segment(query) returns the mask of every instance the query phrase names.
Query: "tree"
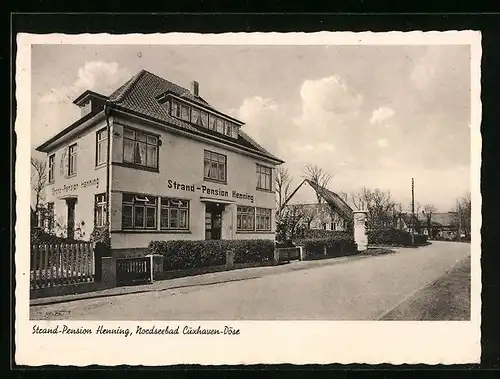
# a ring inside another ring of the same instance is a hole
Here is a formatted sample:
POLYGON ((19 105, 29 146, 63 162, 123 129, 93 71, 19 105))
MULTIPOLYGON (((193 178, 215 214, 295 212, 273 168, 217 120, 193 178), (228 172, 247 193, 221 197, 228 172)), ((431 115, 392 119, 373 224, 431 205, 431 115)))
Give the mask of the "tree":
POLYGON ((465 235, 465 239, 470 239, 471 227, 471 196, 469 191, 464 196, 460 197, 456 200, 456 209, 455 209, 457 221, 457 226, 459 237, 462 231, 465 235))
POLYGON ((354 207, 358 210, 363 210, 367 211, 367 219, 368 227, 374 229, 392 226, 395 227, 400 216, 401 205, 392 201, 390 191, 385 192, 379 189, 374 189, 374 190, 364 187, 357 192, 350 195, 354 207))
POLYGON ((434 215, 436 211, 436 207, 430 204, 426 204, 423 208, 422 212, 424 215, 426 220, 428 233, 429 238, 433 238, 432 225, 432 216, 434 215))
POLYGON ((285 243, 289 241, 293 240, 298 231, 300 223, 303 219, 305 206, 302 204, 295 204, 293 205, 288 205, 284 207, 282 213, 281 217, 277 220, 276 231, 276 239, 278 242, 285 243))
MULTIPOLYGON (((331 179, 331 175, 317 165, 307 164, 304 169, 304 178, 309 180, 320 187, 327 188, 328 185, 331 179)), ((322 202, 322 198, 318 193, 316 194, 318 203, 322 202)))
POLYGON ((31 165, 32 169, 31 176, 31 182, 32 188, 35 194, 35 199, 34 216, 38 218, 41 204, 44 198, 44 190, 46 185, 47 175, 47 166, 44 160, 39 159, 31 157, 31 165))
POLYGON ((289 195, 291 183, 292 183, 292 179, 289 173, 288 169, 283 166, 279 166, 276 170, 275 185, 277 197, 276 202, 277 200, 277 212, 276 216, 278 221, 282 217, 285 209, 284 205, 289 195))

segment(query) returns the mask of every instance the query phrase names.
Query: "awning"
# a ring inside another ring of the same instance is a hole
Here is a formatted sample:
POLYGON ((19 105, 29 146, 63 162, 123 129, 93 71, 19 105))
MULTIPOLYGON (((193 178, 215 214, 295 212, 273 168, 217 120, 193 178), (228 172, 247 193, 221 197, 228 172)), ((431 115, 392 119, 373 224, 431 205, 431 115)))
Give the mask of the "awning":
POLYGON ((226 204, 234 204, 235 202, 235 201, 219 199, 203 197, 200 197, 200 201, 203 202, 213 203, 226 204))

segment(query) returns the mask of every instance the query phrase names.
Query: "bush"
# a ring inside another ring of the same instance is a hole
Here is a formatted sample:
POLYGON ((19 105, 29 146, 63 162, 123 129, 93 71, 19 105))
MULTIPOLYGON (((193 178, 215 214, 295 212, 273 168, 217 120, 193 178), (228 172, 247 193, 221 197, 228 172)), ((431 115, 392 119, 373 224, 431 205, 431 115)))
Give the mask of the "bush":
POLYGON ((337 231, 318 229, 301 229, 297 234, 297 239, 313 239, 324 238, 345 239, 352 239, 353 234, 345 231, 337 231))
POLYGON ((308 256, 319 256, 324 255, 325 249, 326 249, 327 256, 337 256, 348 255, 356 252, 356 245, 354 241, 354 238, 347 233, 336 233, 336 234, 326 238, 308 238, 296 241, 295 244, 304 247, 308 256))
POLYGON ((105 248, 110 249, 111 247, 111 241, 110 236, 109 229, 107 225, 106 225, 102 227, 94 227, 94 228, 90 236, 90 242, 101 243, 105 248))
POLYGON ((275 244, 273 240, 239 240, 227 241, 231 243, 231 248, 234 249, 235 255, 235 263, 254 263, 272 261, 274 257, 275 244))
POLYGON ((221 265, 226 264, 226 252, 232 249, 235 253, 234 263, 240 263, 263 262, 274 259, 274 241, 270 240, 200 240, 196 241, 182 240, 175 241, 150 241, 148 248, 149 252, 155 254, 160 254, 164 256, 164 271, 192 268, 197 268, 221 265))
POLYGON ((423 234, 416 234, 414 237, 415 245, 423 245, 427 243, 428 237, 427 235, 423 234))
POLYGON ((34 226, 31 230, 31 234, 30 239, 32 245, 37 244, 57 244, 66 243, 85 242, 78 239, 72 239, 64 237, 61 237, 43 230, 43 229, 34 226))
POLYGON ((375 229, 367 231, 368 241, 369 244, 381 245, 398 246, 410 246, 412 243, 411 234, 403 230, 392 228, 385 228, 381 229, 375 229))

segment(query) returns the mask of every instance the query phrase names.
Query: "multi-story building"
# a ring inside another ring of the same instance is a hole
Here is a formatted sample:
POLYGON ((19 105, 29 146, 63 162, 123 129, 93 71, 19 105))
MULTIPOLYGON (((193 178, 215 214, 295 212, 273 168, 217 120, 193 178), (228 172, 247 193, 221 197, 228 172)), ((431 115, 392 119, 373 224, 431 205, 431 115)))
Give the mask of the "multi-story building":
POLYGON ((194 239, 274 239, 275 215, 274 170, 283 161, 269 153, 242 130, 244 123, 215 109, 200 96, 198 82, 192 82, 192 89, 188 90, 146 71, 142 70, 108 97, 91 91, 86 91, 73 102, 81 108, 81 118, 39 146, 37 150, 47 154, 49 174, 46 197, 48 210, 64 229, 69 237, 75 236, 75 230, 88 237, 95 227, 109 227, 112 249, 145 248, 151 240, 194 239))

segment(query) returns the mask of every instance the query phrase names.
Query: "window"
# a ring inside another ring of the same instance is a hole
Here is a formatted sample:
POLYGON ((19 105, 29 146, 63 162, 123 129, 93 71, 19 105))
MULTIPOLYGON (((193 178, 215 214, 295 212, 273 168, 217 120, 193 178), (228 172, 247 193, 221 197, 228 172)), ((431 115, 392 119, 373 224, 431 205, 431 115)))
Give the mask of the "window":
POLYGON ((208 118, 208 113, 203 111, 201 111, 201 125, 204 127, 208 127, 209 123, 208 118))
POLYGON ((85 104, 81 106, 81 117, 83 117, 88 114, 91 113, 91 102, 90 100, 85 103, 85 104))
POLYGON ((172 112, 171 114, 172 116, 180 118, 181 114, 180 108, 180 104, 178 101, 172 100, 172 112))
POLYGON ((226 181, 226 156, 224 155, 205 150, 204 155, 204 178, 207 179, 219 181, 224 182, 226 181))
POLYGON ((261 231, 270 231, 271 229, 271 209, 261 208, 256 208, 256 230, 261 231))
POLYGON ((237 206, 237 231, 253 231, 255 222, 255 209, 252 207, 241 206, 237 206))
POLYGON ((157 211, 157 197, 131 194, 130 194, 122 194, 122 229, 156 229, 157 211))
POLYGON ((228 121, 225 121, 225 125, 224 134, 228 136, 232 136, 232 123, 228 121))
POLYGON ((209 129, 212 130, 216 131, 217 127, 216 126, 216 120, 217 118, 211 114, 209 114, 209 129))
POLYGON ((158 166, 158 137, 146 133, 125 128, 123 135, 123 161, 129 163, 144 167, 157 168, 158 166))
POLYGON ((265 190, 272 191, 272 169, 268 167, 262 166, 258 164, 257 165, 257 171, 256 169, 257 177, 257 188, 265 190))
POLYGON ((192 107, 191 110, 191 122, 194 124, 204 127, 208 127, 208 113, 200 110, 200 109, 192 107))
POLYGON ((160 221, 160 228, 166 230, 187 230, 189 227, 189 201, 185 200, 169 198, 161 198, 160 221))
POLYGON ((77 153, 77 144, 72 144, 74 145, 69 146, 68 157, 68 175, 75 175, 76 173, 77 153))
POLYGON ((52 202, 48 202, 50 203, 47 203, 46 225, 46 226, 49 231, 53 230, 54 226, 54 203, 52 202))
POLYGON ((181 105, 181 119, 186 121, 190 121, 190 107, 186 105, 182 104, 181 105))
POLYGON ((94 218, 94 225, 97 227, 101 227, 105 225, 106 221, 106 196, 104 193, 100 194, 95 195, 94 218))
POLYGON ((54 182, 55 178, 55 154, 53 154, 49 156, 48 161, 48 179, 49 183, 50 183, 54 182))
POLYGON ((223 134, 224 132, 224 120, 220 118, 217 118, 216 121, 216 126, 217 132, 223 134))
POLYGON ((191 117, 191 121, 193 124, 200 125, 201 119, 200 110, 196 108, 192 108, 191 117))
POLYGON ((99 165, 105 163, 107 159, 107 131, 106 129, 102 129, 96 133, 96 165, 99 165))

